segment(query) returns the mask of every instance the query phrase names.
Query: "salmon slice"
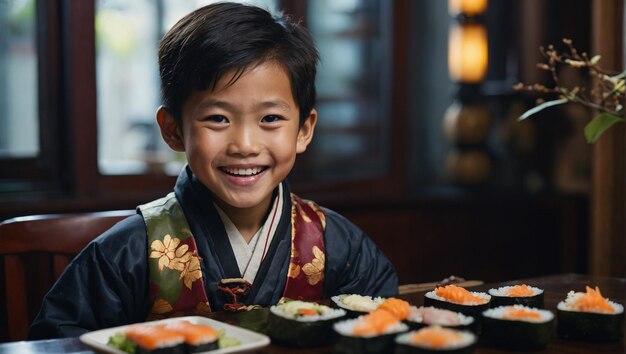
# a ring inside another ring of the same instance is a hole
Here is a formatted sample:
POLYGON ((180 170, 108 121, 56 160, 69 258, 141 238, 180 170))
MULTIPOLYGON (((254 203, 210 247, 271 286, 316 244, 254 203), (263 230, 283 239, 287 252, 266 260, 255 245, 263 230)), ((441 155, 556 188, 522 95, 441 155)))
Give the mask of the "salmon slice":
POLYGON ((183 343, 185 339, 183 335, 166 330, 162 326, 148 325, 133 325, 126 330, 125 333, 126 337, 134 342, 139 346, 147 350, 152 350, 165 347, 174 346, 183 343))
POLYGON ((526 297, 533 296, 535 295, 533 291, 525 284, 521 284, 523 285, 516 285, 511 287, 508 291, 508 296, 513 297, 526 297))
POLYGON ((435 290, 436 295, 445 299, 448 301, 459 304, 483 304, 488 302, 489 300, 475 295, 470 292, 464 288, 452 284, 441 287, 437 287, 435 290))
POLYGON ((435 326, 431 327, 427 327, 415 332, 411 337, 410 342, 419 346, 431 348, 445 348, 455 344, 461 340, 462 336, 458 333, 452 330, 447 329, 435 326))
POLYGON ((169 323, 163 327, 164 329, 183 335, 187 344, 198 346, 198 345, 215 341, 219 335, 215 329, 206 325, 194 324, 188 321, 182 320, 169 323))

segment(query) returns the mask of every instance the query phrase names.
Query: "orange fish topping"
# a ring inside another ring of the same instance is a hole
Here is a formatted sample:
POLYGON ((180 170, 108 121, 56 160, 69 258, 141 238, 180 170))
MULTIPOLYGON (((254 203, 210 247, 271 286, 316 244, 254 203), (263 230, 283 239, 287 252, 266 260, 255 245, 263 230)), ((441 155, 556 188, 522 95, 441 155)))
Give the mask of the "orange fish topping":
POLYGON ((307 316, 313 316, 318 315, 318 312, 312 309, 304 308, 302 308, 298 310, 298 314, 300 315, 307 316))
POLYGON ((400 321, 393 315, 389 312, 385 310, 374 310, 367 315, 363 316, 359 322, 354 326, 353 330, 353 334, 357 335, 374 334, 378 334, 382 333, 389 327, 395 324, 400 321))
POLYGON ((475 295, 470 292, 464 288, 452 284, 447 286, 439 287, 435 288, 435 294, 451 302, 459 304, 468 304, 472 303, 479 304, 483 304, 488 302, 488 299, 482 298, 475 295))
POLYGON ((526 319, 528 320, 541 319, 541 315, 537 312, 520 307, 509 306, 507 309, 507 313, 503 315, 503 319, 513 319, 522 320, 526 319))
POLYGON ((516 285, 512 287, 508 290, 508 296, 515 297, 527 297, 532 296, 535 294, 534 293, 527 285, 523 284, 521 285, 516 285))
POLYGON ((164 326, 165 329, 182 335, 185 337, 185 341, 189 344, 193 345, 197 345, 207 341, 208 340, 217 338, 219 334, 215 329, 207 325, 193 324, 188 321, 182 320, 170 323, 164 326))
POLYGON ((588 312, 616 313, 615 309, 609 303, 607 299, 602 296, 598 287, 594 289, 586 285, 586 293, 582 296, 575 300, 574 304, 577 309, 581 311, 588 312))
POLYGON ((387 298, 376 310, 384 310, 390 312, 396 318, 399 320, 404 320, 408 315, 410 311, 410 304, 406 301, 400 299, 394 298, 387 298))
POLYGON ((184 336, 180 334, 169 331, 160 326, 152 325, 133 325, 126 330, 125 333, 126 337, 136 343, 141 347, 145 349, 152 350, 159 348, 162 343, 180 343, 184 342, 184 336))
POLYGON ((416 332, 411 336, 410 341, 414 344, 430 348, 443 348, 448 346, 460 340, 461 339, 461 335, 455 331, 443 328, 437 327, 426 327, 416 332))

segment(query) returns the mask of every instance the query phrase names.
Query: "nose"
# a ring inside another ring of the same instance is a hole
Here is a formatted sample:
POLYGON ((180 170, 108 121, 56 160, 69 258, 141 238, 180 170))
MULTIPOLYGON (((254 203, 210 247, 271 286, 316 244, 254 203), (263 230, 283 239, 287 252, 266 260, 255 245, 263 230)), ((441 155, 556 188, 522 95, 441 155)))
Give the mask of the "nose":
POLYGON ((240 124, 232 128, 231 131, 230 141, 228 147, 228 153, 233 155, 246 156, 256 155, 260 152, 261 146, 261 137, 256 128, 247 124, 240 124))

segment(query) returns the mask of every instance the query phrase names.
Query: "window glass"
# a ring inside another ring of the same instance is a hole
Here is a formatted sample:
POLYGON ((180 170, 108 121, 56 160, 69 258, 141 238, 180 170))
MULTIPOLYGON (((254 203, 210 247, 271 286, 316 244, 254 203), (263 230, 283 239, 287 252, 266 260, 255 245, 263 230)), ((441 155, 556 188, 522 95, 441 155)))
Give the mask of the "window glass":
POLYGON ((0 5, 0 157, 9 158, 15 158, 36 157, 39 152, 39 138, 37 65, 36 24, 36 0, 1 0, 0 5))
MULTIPOLYGON (((162 140, 155 119, 155 111, 161 103, 158 70, 158 43, 163 34, 183 16, 196 8, 216 1, 144 0, 98 0, 96 4, 96 30, 97 50, 96 65, 97 77, 98 129, 98 161, 100 172, 104 174, 133 174, 156 173, 177 174, 184 162, 184 155, 171 151, 162 140)), ((274 1, 244 1, 270 9, 274 8, 274 1)))
POLYGON ((384 40, 388 29, 382 22, 390 4, 373 0, 317 0, 308 2, 307 15, 307 24, 317 44, 321 59, 317 80, 317 101, 318 121, 315 138, 304 157, 307 163, 296 165, 295 177, 337 180, 378 176, 386 174, 389 161, 389 131, 391 122, 388 101, 390 94, 386 80, 390 77, 388 61, 392 56, 381 54, 392 52, 386 47, 392 40, 384 40))

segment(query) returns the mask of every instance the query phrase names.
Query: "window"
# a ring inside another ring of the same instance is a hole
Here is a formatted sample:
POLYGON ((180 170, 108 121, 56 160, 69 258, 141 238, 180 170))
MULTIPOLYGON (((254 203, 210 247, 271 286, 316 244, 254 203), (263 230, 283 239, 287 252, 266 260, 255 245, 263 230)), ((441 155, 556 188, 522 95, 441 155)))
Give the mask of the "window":
POLYGON ((315 137, 309 149, 296 165, 294 179, 351 180, 386 175, 390 166, 390 144, 391 118, 390 101, 391 56, 381 54, 391 52, 391 34, 386 15, 390 13, 391 4, 387 2, 346 0, 308 1, 307 16, 307 25, 316 42, 321 58, 317 80, 317 108, 319 116, 315 137))
POLYGON ((62 147, 59 143, 62 139, 57 123, 59 117, 58 105, 61 95, 58 84, 58 77, 61 73, 58 57, 58 23, 53 22, 57 13, 48 10, 57 6, 56 1, 16 0, 2 0, 0 4, 0 194, 24 198, 26 192, 48 192, 58 190, 63 181, 62 171, 64 164, 60 158, 62 147))
POLYGON ((21 158, 38 156, 39 150, 39 143, 38 139, 39 127, 38 117, 37 62, 38 62, 36 36, 36 4, 34 0, 15 1, 0 1, 0 126, 4 127, 0 131, 0 156, 21 158))

